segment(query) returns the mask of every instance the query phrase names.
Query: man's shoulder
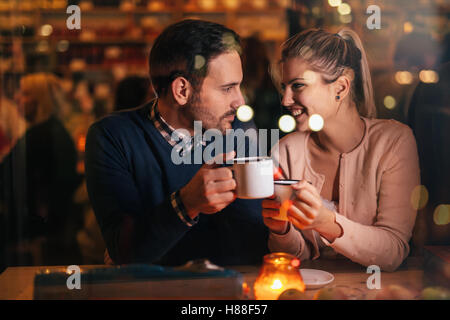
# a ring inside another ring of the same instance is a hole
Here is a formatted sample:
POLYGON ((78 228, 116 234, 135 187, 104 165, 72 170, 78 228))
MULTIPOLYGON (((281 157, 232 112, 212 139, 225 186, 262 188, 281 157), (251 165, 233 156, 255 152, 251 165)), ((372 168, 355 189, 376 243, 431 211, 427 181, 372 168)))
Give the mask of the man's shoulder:
POLYGON ((149 104, 144 104, 144 105, 131 109, 122 110, 113 112, 101 118, 91 125, 90 131, 107 131, 111 133, 119 133, 124 132, 131 131, 135 130, 136 126, 141 123, 145 120, 145 115, 149 107, 149 104))

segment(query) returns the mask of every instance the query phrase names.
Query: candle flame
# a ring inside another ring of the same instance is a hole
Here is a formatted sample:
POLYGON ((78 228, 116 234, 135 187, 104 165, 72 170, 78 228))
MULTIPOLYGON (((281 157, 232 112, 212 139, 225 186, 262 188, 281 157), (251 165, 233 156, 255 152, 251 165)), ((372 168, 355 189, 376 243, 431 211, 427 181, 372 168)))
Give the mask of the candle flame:
POLYGON ((282 282, 278 279, 275 279, 271 287, 271 289, 276 290, 278 290, 282 288, 283 286, 282 282))

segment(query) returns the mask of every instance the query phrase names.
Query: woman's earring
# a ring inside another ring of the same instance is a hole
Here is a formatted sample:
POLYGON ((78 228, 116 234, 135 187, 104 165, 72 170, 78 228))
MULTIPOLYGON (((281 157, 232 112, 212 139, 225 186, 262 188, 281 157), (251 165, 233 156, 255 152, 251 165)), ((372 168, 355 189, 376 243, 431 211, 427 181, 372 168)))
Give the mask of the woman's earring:
POLYGON ((336 100, 339 100, 340 98, 340 96, 338 94, 336 97, 336 100))

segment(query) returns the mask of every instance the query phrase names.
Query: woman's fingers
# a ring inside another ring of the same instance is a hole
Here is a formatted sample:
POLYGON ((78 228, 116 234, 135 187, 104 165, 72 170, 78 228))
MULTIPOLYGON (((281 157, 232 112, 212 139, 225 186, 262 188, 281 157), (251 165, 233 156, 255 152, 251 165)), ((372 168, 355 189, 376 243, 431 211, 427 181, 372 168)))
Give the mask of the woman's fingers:
POLYGON ((312 191, 306 188, 302 188, 295 190, 296 199, 300 200, 308 205, 312 207, 319 205, 321 200, 319 196, 315 195, 312 191))
POLYGON ((315 219, 317 215, 315 210, 310 206, 304 202, 300 201, 293 201, 293 205, 295 205, 307 218, 311 219, 315 219))
POLYGON ((305 213, 304 213, 298 208, 294 205, 293 205, 289 207, 287 215, 288 215, 288 220, 289 218, 293 218, 296 220, 301 224, 307 226, 311 225, 313 223, 314 219, 308 218, 305 213))
POLYGON ((302 223, 298 220, 295 218, 291 216, 288 216, 289 221, 298 229, 308 229, 308 226, 302 223))

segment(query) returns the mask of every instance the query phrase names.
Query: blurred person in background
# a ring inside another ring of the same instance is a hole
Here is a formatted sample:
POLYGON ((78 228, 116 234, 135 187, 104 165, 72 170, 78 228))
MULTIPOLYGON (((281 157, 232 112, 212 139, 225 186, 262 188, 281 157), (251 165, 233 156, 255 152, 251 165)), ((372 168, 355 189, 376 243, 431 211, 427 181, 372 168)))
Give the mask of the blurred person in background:
POLYGON ((0 164, 1 184, 1 205, 3 209, 2 222, 7 226, 3 245, 6 245, 6 261, 7 265, 28 264, 39 264, 50 265, 79 263, 79 251, 75 241, 75 234, 81 223, 81 218, 73 202, 73 194, 80 182, 76 169, 77 154, 73 141, 63 124, 58 118, 60 95, 59 79, 54 75, 46 73, 37 73, 23 76, 20 82, 19 109, 28 123, 26 132, 0 164))
POLYGON ((423 209, 419 211, 415 233, 414 242, 419 250, 425 245, 450 245, 450 225, 447 210, 442 205, 450 205, 450 90, 450 62, 446 61, 437 71, 438 81, 434 83, 419 83, 414 92, 408 114, 408 123, 412 128, 417 141, 421 171, 421 180, 427 191, 427 195, 422 192, 423 209))
POLYGON ((377 109, 377 117, 381 119, 394 119, 403 123, 407 124, 407 114, 413 92, 419 81, 419 71, 426 69, 435 69, 439 61, 439 43, 428 34, 414 32, 409 34, 404 35, 397 43, 393 59, 393 67, 381 74, 374 74, 373 80, 374 96, 377 109), (384 99, 388 96, 395 98, 395 106, 386 105, 384 99))
POLYGON ((3 91, 2 78, 0 76, 0 163, 5 156, 9 153, 19 139, 25 134, 26 126, 26 122, 22 115, 20 114, 16 105, 13 100, 7 98, 3 91))

